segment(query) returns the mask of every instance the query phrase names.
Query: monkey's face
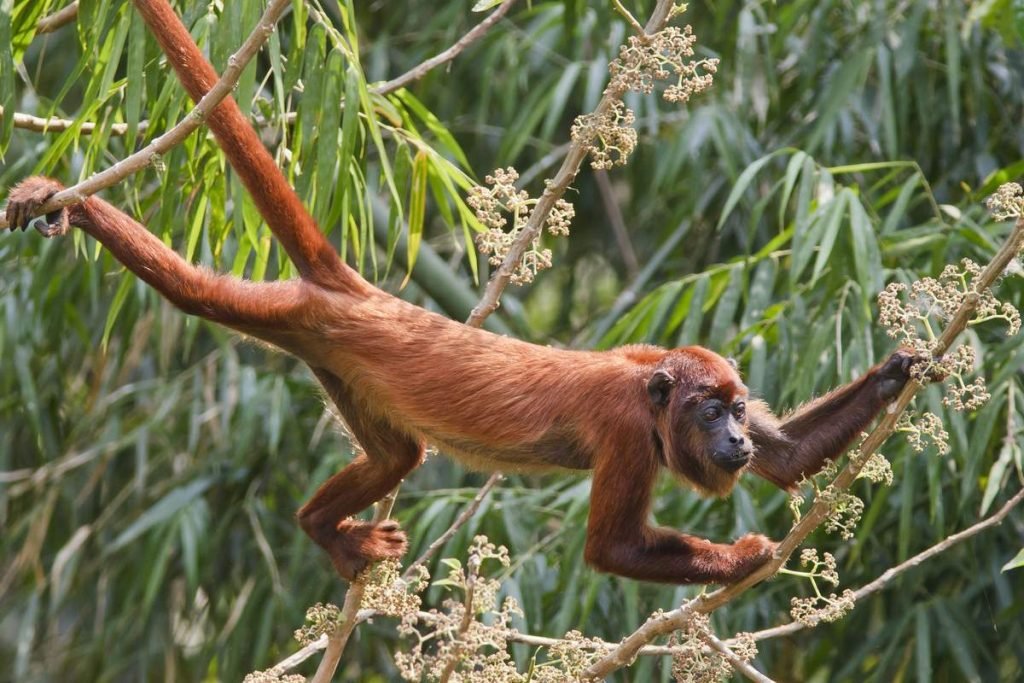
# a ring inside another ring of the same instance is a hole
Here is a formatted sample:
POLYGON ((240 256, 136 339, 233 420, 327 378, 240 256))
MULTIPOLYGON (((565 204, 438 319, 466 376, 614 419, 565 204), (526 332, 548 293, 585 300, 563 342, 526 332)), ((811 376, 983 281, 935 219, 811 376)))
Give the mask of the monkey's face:
POLYGON ((701 357, 698 364, 690 354, 679 362, 655 371, 648 383, 648 393, 654 405, 658 438, 664 464, 704 493, 722 496, 729 493, 753 454, 753 445, 747 431, 746 401, 747 391, 733 366, 716 354, 712 359, 701 357))

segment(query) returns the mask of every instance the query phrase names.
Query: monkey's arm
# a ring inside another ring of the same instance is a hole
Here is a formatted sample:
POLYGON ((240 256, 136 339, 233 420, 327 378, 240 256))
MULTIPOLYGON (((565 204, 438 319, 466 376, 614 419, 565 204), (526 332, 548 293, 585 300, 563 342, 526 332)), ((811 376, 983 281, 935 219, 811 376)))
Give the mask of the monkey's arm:
MULTIPOLYGON (((96 197, 89 197, 83 202, 46 216, 46 225, 38 228, 45 237, 64 235, 72 225, 81 228, 108 248, 120 262, 182 310, 259 336, 262 329, 293 325, 302 320, 302 311, 307 292, 301 282, 255 283, 216 274, 190 264, 141 225, 110 204, 96 197)), ((32 177, 21 182, 10 191, 5 213, 12 230, 26 227, 43 203, 62 188, 59 182, 43 177, 32 177)))
POLYGON ((640 580, 677 584, 704 583, 732 583, 741 579, 769 560, 777 544, 762 535, 748 534, 730 545, 718 544, 666 528, 650 527, 647 522, 651 494, 658 468, 655 453, 645 451, 634 458, 628 451, 600 456, 593 478, 585 553, 587 563, 602 571, 640 580))
POLYGON ((910 369, 916 359, 912 354, 902 350, 894 353, 884 362, 874 367, 859 379, 824 396, 809 402, 780 420, 760 400, 748 403, 749 432, 755 448, 751 470, 784 489, 792 489, 801 478, 817 473, 828 459, 836 459, 865 428, 884 406, 896 396, 909 378, 910 369))

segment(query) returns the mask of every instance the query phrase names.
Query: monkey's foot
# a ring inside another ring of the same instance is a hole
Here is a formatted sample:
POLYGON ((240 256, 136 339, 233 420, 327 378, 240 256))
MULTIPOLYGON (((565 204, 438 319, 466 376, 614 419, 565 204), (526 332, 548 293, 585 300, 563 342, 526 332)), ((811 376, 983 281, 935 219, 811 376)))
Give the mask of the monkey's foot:
POLYGON ((733 543, 731 547, 735 562, 735 568, 725 583, 734 583, 744 578, 771 560, 779 544, 760 534, 747 534, 733 543))
MULTIPOLYGON (((6 219, 11 230, 26 229, 35 217, 40 215, 39 208, 56 193, 64 188, 60 183, 48 178, 37 176, 26 179, 11 189, 6 206, 6 219)), ((45 215, 45 222, 36 222, 35 227, 43 236, 48 238, 62 235, 68 232, 70 226, 69 211, 64 208, 45 215)))
POLYGON ((407 548, 407 537, 395 521, 389 520, 377 523, 346 519, 339 523, 336 528, 336 534, 325 545, 334 566, 340 576, 351 581, 368 566, 376 561, 402 558, 407 548))

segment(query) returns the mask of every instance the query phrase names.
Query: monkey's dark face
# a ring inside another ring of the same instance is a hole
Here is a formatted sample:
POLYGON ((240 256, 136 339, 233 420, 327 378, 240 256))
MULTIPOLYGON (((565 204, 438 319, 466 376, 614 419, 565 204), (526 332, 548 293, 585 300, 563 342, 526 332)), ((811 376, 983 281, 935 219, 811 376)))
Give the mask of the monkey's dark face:
POLYGON ((753 455, 753 445, 747 432, 746 400, 747 391, 733 365, 719 356, 707 352, 709 356, 682 355, 677 361, 656 370, 648 382, 648 394, 654 406, 659 444, 665 465, 704 492, 722 496, 729 492, 753 455))
POLYGON ((705 432, 708 456, 713 464, 729 473, 736 472, 748 463, 753 453, 753 448, 746 429, 746 406, 744 397, 739 397, 734 400, 727 402, 717 398, 709 398, 699 403, 694 409, 694 419, 701 430, 705 432))

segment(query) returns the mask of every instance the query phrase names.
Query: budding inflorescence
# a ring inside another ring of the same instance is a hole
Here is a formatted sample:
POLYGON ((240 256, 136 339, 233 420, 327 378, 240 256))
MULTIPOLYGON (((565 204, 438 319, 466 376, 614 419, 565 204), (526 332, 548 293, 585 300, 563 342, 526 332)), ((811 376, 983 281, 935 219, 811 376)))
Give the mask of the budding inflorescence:
MULTIPOLYGON (((711 632, 709 615, 696 613, 691 616, 686 627, 672 636, 673 651, 672 674, 674 680, 680 683, 717 683, 731 678, 734 673, 733 665, 718 651, 707 646, 706 642, 711 632)), ((736 635, 734 645, 730 648, 742 661, 748 661, 757 656, 757 647, 750 633, 736 635)))
POLYGON ((838 587, 839 579, 836 560, 833 555, 826 552, 821 558, 815 548, 806 548, 801 551, 800 560, 801 567, 806 567, 805 571, 784 570, 784 573, 808 578, 815 595, 805 598, 792 597, 791 602, 791 615, 793 619, 807 626, 812 627, 823 621, 830 622, 839 619, 854 606, 854 596, 851 590, 844 590, 842 594, 837 596, 834 592, 825 596, 818 585, 819 579, 838 587))
MULTIPOLYGON (((470 191, 467 203, 474 211, 477 218, 487 229, 477 237, 477 246, 482 253, 490 255, 488 262, 497 267, 504 262, 529 220, 530 214, 537 202, 524 190, 516 189, 515 184, 519 177, 514 168, 496 170, 485 178, 486 186, 475 186, 470 191), (512 217, 511 229, 506 230, 507 223, 506 214, 512 217)), ((539 271, 552 266, 552 254, 550 249, 541 248, 539 233, 532 241, 511 273, 510 280, 517 285, 531 282, 539 271)), ((574 207, 567 201, 560 198, 555 203, 545 219, 549 234, 556 236, 568 235, 571 222, 574 215, 574 207)))
POLYGON ((629 37, 627 45, 622 46, 618 56, 609 66, 611 77, 605 93, 617 96, 630 90, 646 94, 652 93, 656 81, 675 78, 675 82, 665 90, 663 97, 670 102, 684 103, 693 95, 708 89, 712 84, 719 63, 718 59, 693 60, 696 38, 690 25, 682 28, 671 26, 651 35, 629 37))
MULTIPOLYGON (((926 277, 909 285, 891 282, 879 296, 880 319, 888 334, 929 361, 915 364, 911 373, 918 381, 926 382, 935 377, 949 377, 952 381, 948 383, 944 405, 957 410, 976 410, 990 397, 981 376, 969 381, 964 380, 965 375, 973 373, 977 366, 972 346, 963 344, 939 357, 940 343, 933 324, 951 319, 971 296, 976 305, 973 316, 967 324, 974 325, 997 319, 1005 321, 1010 335, 1016 335, 1021 329, 1021 314, 1011 303, 998 301, 991 289, 977 286, 982 272, 981 267, 969 259, 963 259, 959 265, 947 265, 938 278, 926 277)), ((1008 200, 1005 196, 998 204, 1003 207, 1008 200)))
POLYGON ((929 442, 934 444, 939 454, 944 455, 950 451, 949 436, 940 418, 931 412, 924 412, 919 415, 912 417, 910 413, 904 413, 896 425, 895 430, 906 433, 908 442, 913 450, 919 453, 925 450, 929 442))
POLYGON ((846 490, 840 490, 831 484, 817 492, 817 499, 822 501, 828 506, 829 512, 825 522, 825 529, 828 533, 839 532, 841 539, 848 540, 853 538, 856 527, 862 516, 864 508, 864 503, 860 498, 846 490))
POLYGON ((323 635, 333 632, 341 622, 341 611, 336 605, 330 604, 317 603, 307 610, 305 617, 306 624, 294 632, 295 639, 302 645, 308 645, 317 640, 323 635))
POLYGON ((498 606, 499 582, 480 574, 481 566, 486 560, 495 560, 507 567, 510 562, 507 549, 490 543, 485 536, 477 536, 472 543, 466 565, 451 559, 444 562, 449 568, 448 577, 435 583, 461 594, 461 599, 446 599, 440 609, 431 609, 424 617, 416 610, 403 614, 398 633, 415 640, 411 651, 395 653, 395 664, 403 678, 412 681, 428 680, 481 681, 488 683, 523 683, 526 679, 517 669, 508 651, 508 637, 515 631, 510 627, 511 618, 523 615, 515 600, 507 596, 498 606), (485 614, 491 623, 486 624, 476 618, 485 614))
MULTIPOLYGON (((696 39, 689 25, 682 28, 671 26, 650 35, 631 36, 625 45, 620 47, 619 55, 609 64, 610 80, 603 94, 611 103, 603 110, 579 116, 573 124, 571 135, 574 142, 584 147, 591 156, 591 166, 599 171, 625 164, 636 145, 638 135, 633 127, 635 120, 634 113, 622 103, 622 96, 629 91, 651 94, 658 80, 672 81, 664 90, 663 99, 680 105, 711 86, 719 63, 718 59, 693 59, 696 39)), ((684 6, 675 6, 672 17, 685 10, 684 6)))
POLYGON ((1024 216, 1024 190, 1019 183, 1012 182, 1001 185, 994 194, 986 200, 986 204, 995 219, 1001 221, 1019 218, 1024 216))
POLYGON ((583 145, 591 156, 591 167, 597 170, 606 170, 618 165, 624 165, 637 144, 637 131, 633 128, 634 114, 622 102, 617 100, 612 102, 607 110, 578 116, 572 125, 571 134, 573 141, 583 145))

